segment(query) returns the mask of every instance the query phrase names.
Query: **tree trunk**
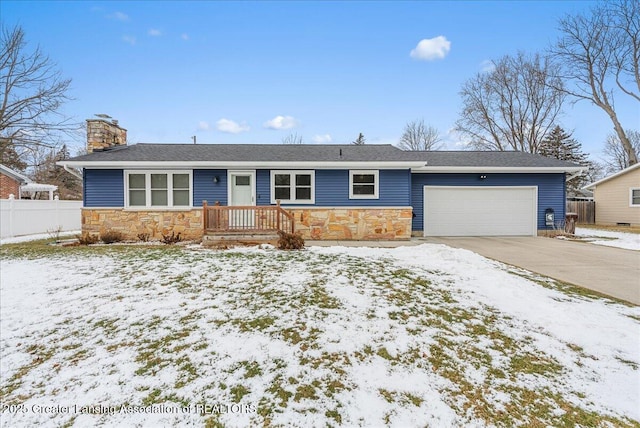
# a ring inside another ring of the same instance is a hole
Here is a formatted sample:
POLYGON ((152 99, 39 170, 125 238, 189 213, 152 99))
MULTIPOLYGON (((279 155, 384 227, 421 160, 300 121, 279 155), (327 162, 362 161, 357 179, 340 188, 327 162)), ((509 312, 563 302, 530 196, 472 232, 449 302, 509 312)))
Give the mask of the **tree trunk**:
POLYGON ((629 166, 633 165, 638 163, 638 158, 630 141, 625 133, 623 128, 618 120, 617 116, 613 110, 608 105, 605 107, 603 107, 611 119, 613 123, 615 131, 625 152, 627 153, 629 161, 629 166))

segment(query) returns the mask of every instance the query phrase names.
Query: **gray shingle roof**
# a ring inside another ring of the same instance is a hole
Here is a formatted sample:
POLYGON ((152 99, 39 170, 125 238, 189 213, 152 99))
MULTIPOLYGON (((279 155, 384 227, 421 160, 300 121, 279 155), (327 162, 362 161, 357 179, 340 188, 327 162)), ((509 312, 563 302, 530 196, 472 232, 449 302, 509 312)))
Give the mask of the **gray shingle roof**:
POLYGON ((70 159, 70 161, 207 161, 234 162, 291 162, 316 161, 323 162, 344 161, 348 162, 373 161, 417 161, 416 157, 391 145, 321 145, 245 144, 137 144, 98 152, 70 159))
POLYGON ((418 152, 423 159, 427 162, 427 167, 445 167, 449 166, 458 167, 530 167, 534 168, 539 167, 578 167, 579 165, 564 161, 524 152, 508 151, 433 151, 429 152, 418 152))
POLYGON ((576 168, 576 164, 522 152, 512 152, 444 151, 416 152, 404 151, 392 145, 295 145, 273 144, 136 144, 93 153, 69 159, 64 162, 77 162, 89 164, 93 162, 166 162, 170 161, 199 162, 287 162, 403 162, 412 163, 414 167, 416 163, 425 162, 427 167, 482 167, 576 168))

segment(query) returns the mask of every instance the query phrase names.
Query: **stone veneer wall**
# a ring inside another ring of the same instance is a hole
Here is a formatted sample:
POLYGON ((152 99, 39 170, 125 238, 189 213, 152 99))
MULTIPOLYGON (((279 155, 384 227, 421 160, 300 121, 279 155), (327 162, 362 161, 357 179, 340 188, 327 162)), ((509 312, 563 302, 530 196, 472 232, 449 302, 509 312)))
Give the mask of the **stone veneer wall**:
POLYGON ((321 240, 407 240, 411 238, 412 207, 392 208, 285 208, 294 215, 296 232, 301 232, 304 239, 321 240))
MULTIPOLYGON (((411 238, 412 207, 403 208, 292 208, 287 210, 294 215, 296 223, 296 231, 301 232, 305 239, 320 240, 406 240, 411 238)), ((98 209, 84 208, 82 212, 82 232, 96 235, 111 230, 122 232, 126 239, 136 240, 139 233, 149 233, 151 239, 161 239, 163 234, 178 233, 185 239, 201 239, 203 234, 202 209, 195 209, 188 211, 131 211, 119 209, 98 209)))
POLYGON ((120 209, 99 209, 83 208, 82 213, 82 232, 96 235, 108 231, 120 231, 126 239, 136 240, 138 235, 142 233, 148 233, 151 239, 161 239, 163 234, 180 233, 183 239, 201 239, 203 234, 202 209, 195 209, 188 211, 127 211, 120 209))

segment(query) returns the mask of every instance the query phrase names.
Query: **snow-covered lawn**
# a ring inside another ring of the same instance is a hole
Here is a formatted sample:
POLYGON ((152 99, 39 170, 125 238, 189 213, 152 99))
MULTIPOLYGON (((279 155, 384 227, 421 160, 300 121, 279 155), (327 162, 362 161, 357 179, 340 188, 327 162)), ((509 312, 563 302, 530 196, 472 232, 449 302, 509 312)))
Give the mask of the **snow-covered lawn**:
POLYGON ((468 251, 433 244, 393 249, 327 247, 294 252, 252 248, 218 251, 187 247, 94 247, 54 248, 36 244, 0 247, 0 388, 2 426, 340 426, 534 426, 585 425, 637 426, 640 416, 640 308, 590 296, 537 275, 496 263, 468 251))
POLYGON ((591 244, 609 246, 640 251, 640 234, 604 230, 587 228, 576 228, 575 235, 584 240, 588 240, 591 244))
POLYGON ((57 232, 53 231, 49 233, 35 234, 0 239, 0 245, 13 244, 17 243, 21 243, 39 240, 43 240, 48 239, 53 240, 57 237, 64 238, 73 237, 81 233, 80 229, 75 231, 57 232))

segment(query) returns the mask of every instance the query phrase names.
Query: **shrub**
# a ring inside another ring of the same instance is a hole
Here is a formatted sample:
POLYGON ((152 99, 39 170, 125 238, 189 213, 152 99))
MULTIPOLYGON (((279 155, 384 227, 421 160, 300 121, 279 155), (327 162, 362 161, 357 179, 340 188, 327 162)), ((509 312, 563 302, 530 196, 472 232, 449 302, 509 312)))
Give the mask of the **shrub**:
POLYGON ((76 237, 81 245, 87 245, 94 244, 98 242, 99 238, 97 235, 92 235, 86 232, 80 235, 76 235, 76 237))
POLYGON ((60 241, 60 235, 63 229, 61 225, 56 228, 46 230, 50 238, 54 240, 56 243, 60 241))
POLYGON ((174 232, 172 232, 171 235, 166 235, 162 234, 162 238, 161 242, 168 245, 171 245, 176 243, 182 241, 181 235, 179 232, 176 236, 174 232))
POLYGON ((108 231, 100 234, 100 239, 103 243, 108 244, 119 242, 123 241, 123 236, 121 232, 115 231, 108 231))
POLYGON ((290 233, 282 231, 278 231, 279 237, 278 244, 278 248, 282 250, 296 250, 304 248, 304 239, 299 232, 297 233, 290 233))
POLYGON ((148 233, 141 233, 137 235, 137 237, 140 241, 144 242, 148 242, 150 237, 150 234, 148 233))

